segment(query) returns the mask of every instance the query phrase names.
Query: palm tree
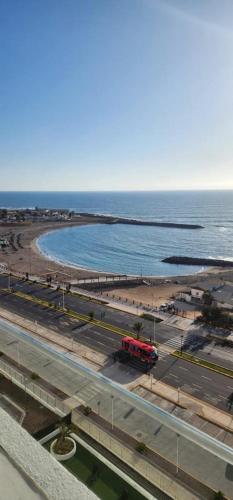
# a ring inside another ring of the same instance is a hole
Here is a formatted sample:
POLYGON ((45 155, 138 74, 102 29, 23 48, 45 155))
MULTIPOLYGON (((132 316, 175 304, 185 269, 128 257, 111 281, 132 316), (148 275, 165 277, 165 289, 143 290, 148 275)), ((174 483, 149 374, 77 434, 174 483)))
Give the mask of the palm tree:
POLYGON ((136 333, 137 337, 138 340, 140 336, 141 331, 142 333, 143 328, 143 324, 141 322, 137 322, 133 325, 133 329, 136 333))
POLYGON ((59 425, 58 425, 60 432, 55 444, 54 448, 54 452, 60 454, 65 453, 65 451, 69 451, 70 450, 66 450, 71 447, 72 450, 72 442, 68 441, 67 439, 70 435, 72 431, 71 430, 66 424, 67 423, 63 422, 59 425))
POLYGON ((93 321, 94 317, 94 313, 95 312, 91 311, 89 313, 89 321, 93 321))

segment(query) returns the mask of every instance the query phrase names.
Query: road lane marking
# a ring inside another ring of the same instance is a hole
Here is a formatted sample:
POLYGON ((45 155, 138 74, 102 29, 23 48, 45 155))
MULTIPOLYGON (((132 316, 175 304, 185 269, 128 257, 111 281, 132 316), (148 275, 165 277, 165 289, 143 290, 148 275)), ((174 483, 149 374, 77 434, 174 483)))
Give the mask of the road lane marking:
POLYGON ((193 383, 190 385, 192 385, 198 388, 198 389, 202 389, 202 386, 201 386, 197 384, 193 383))
POLYGON ((181 366, 178 366, 178 368, 183 370, 188 371, 188 369, 181 366))
POLYGON ((201 375, 201 377, 209 381, 212 381, 212 379, 208 377, 201 375))

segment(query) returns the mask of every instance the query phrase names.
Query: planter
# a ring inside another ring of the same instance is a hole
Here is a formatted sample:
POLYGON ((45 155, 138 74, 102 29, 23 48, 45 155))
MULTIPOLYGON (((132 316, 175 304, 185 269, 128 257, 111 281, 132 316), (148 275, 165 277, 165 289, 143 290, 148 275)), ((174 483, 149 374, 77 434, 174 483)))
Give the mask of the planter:
POLYGON ((65 461, 71 458, 75 455, 76 451, 76 444, 75 440, 70 437, 66 437, 67 440, 73 443, 73 448, 68 453, 64 454, 58 454, 54 452, 54 447, 57 441, 57 439, 52 442, 50 447, 50 451, 51 455, 59 461, 65 461))

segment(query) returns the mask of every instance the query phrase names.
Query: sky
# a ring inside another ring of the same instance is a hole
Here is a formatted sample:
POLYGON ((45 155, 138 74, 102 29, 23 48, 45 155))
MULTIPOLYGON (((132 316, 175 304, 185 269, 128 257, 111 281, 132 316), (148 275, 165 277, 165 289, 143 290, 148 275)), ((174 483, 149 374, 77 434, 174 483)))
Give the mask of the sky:
POLYGON ((192 189, 233 189, 233 0, 0 0, 0 190, 135 190, 192 189))

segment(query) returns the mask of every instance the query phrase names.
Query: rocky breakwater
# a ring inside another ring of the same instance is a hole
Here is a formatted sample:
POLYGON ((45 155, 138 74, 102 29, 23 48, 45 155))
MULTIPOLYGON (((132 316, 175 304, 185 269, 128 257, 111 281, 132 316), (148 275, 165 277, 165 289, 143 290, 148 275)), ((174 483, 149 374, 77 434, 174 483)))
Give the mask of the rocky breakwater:
POLYGON ((122 224, 142 226, 161 227, 171 228, 186 229, 203 229, 204 227, 200 225, 193 224, 177 223, 167 222, 151 221, 147 221, 127 218, 107 216, 103 215, 98 215, 86 213, 80 213, 77 215, 88 217, 95 217, 99 223, 118 224, 122 224))
POLYGON ((212 266, 223 267, 233 267, 233 261, 219 259, 205 258, 201 258, 182 256, 173 256, 165 258, 161 261, 165 263, 180 265, 178 264, 185 265, 192 265, 214 267, 212 266))

